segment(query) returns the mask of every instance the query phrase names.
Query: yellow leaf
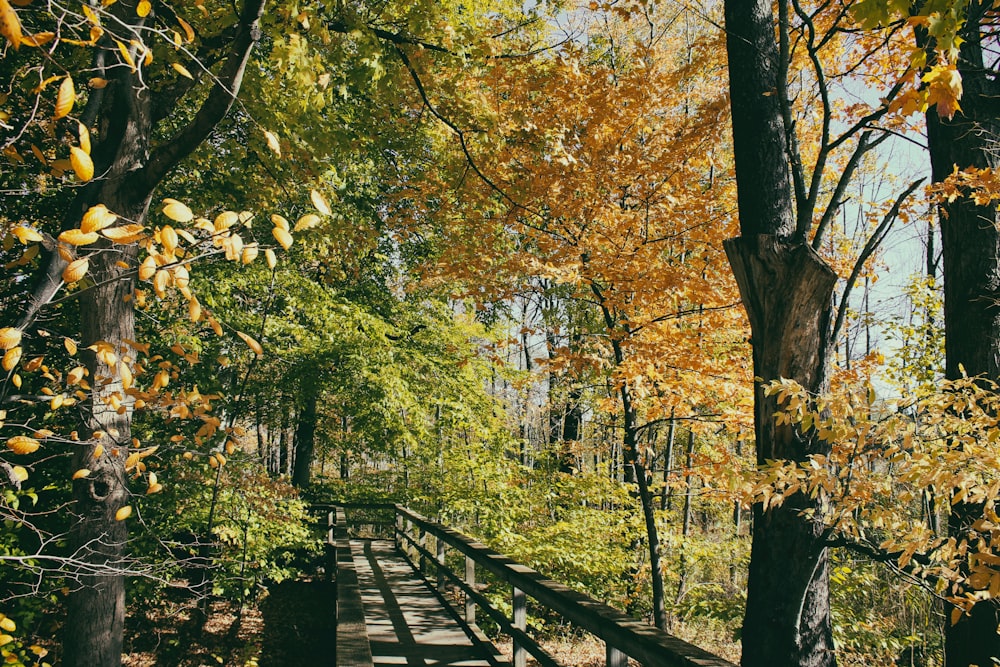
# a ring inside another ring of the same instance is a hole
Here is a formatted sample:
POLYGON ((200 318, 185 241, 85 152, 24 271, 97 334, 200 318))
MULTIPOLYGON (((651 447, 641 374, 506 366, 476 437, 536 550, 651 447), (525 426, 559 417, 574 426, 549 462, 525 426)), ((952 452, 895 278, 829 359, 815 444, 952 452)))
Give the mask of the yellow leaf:
POLYGON ((74 480, 88 477, 91 473, 91 470, 85 468, 81 468, 72 474, 72 479, 74 480))
POLYGON ((90 156, 77 146, 71 146, 70 149, 71 156, 70 157, 72 167, 78 179, 85 182, 92 179, 94 172, 94 166, 90 156))
POLYGON ((239 222, 239 215, 232 211, 225 211, 216 216, 213 224, 215 232, 219 232, 226 231, 234 225, 239 222))
POLYGON ((19 346, 22 339, 22 334, 21 330, 13 327, 4 327, 0 329, 0 349, 7 350, 19 346))
POLYGON ((133 383, 133 374, 130 366, 123 361, 119 363, 119 374, 122 382, 122 386, 124 390, 130 389, 133 383))
POLYGON ((21 482, 28 480, 28 474, 25 468, 21 466, 13 466, 11 471, 16 479, 21 482))
POLYGON ((116 39, 115 41, 122 56, 125 62, 129 65, 130 69, 134 72, 136 71, 136 66, 127 46, 121 41, 116 39))
POLYGON ((64 394, 60 394, 54 396, 51 400, 49 406, 50 406, 50 410, 54 411, 62 407, 64 403, 66 398, 64 394))
POLYGON ((29 243, 42 241, 43 237, 36 231, 28 227, 22 226, 18 226, 12 232, 22 244, 26 245, 29 243))
POLYGON ((126 519, 131 516, 132 512, 132 506, 124 506, 117 511, 115 515, 116 521, 122 521, 126 519))
POLYGON ((148 16, 152 8, 152 6, 149 0, 140 0, 137 6, 136 11, 137 15, 142 18, 148 16))
POLYGON ((168 271, 160 269, 155 272, 153 282, 154 291, 159 298, 163 298, 165 295, 165 291, 168 284, 170 275, 168 271))
POLYGON ((290 231, 290 225, 288 220, 282 216, 278 214, 272 214, 270 218, 273 224, 277 227, 279 227, 286 231, 290 231))
POLYGON ((178 243, 178 237, 176 232, 171 225, 166 225, 159 230, 160 241, 163 245, 166 253, 171 254, 176 250, 178 243))
POLYGON ((96 89, 102 89, 106 87, 109 82, 108 80, 100 77, 94 77, 88 80, 88 84, 91 88, 96 89))
POLYGON ((214 333, 218 336, 223 336, 223 330, 219 322, 213 317, 210 314, 207 319, 214 333))
POLYGON ((101 231, 104 236, 116 243, 123 244, 131 243, 141 238, 144 231, 144 227, 137 224, 129 224, 123 226, 107 228, 101 231))
POLYGON ((248 335, 242 332, 236 331, 237 335, 246 343, 257 356, 261 356, 263 353, 263 349, 261 345, 254 339, 248 335))
POLYGON ((313 188, 310 194, 310 198, 315 208, 321 213, 325 215, 331 215, 331 210, 328 203, 323 195, 313 188))
POLYGON ((281 156, 281 152, 280 143, 276 136, 271 132, 267 130, 264 130, 264 133, 269 149, 273 152, 280 158, 281 156))
POLYGON ((82 10, 84 14, 88 21, 94 25, 99 25, 100 21, 98 17, 88 5, 85 2, 82 6, 82 10))
POLYGON ((0 629, 9 632, 13 632, 16 630, 16 626, 15 622, 11 619, 0 614, 0 629))
POLYGON ((202 314, 202 310, 200 304, 196 298, 194 298, 189 301, 188 308, 189 320, 192 322, 197 322, 201 320, 202 314))
POLYGON ((257 244, 253 243, 254 244, 245 245, 242 251, 242 255, 241 260, 244 265, 252 263, 258 255, 259 250, 257 244))
POLYGON ((20 455, 30 454, 38 450, 40 446, 39 441, 28 436, 20 435, 12 437, 7 440, 6 445, 13 453, 20 455))
POLYGON ((83 123, 78 123, 78 133, 80 141, 80 148, 89 155, 91 151, 91 146, 90 133, 87 127, 83 123))
POLYGON ((310 229, 318 225, 321 219, 316 215, 311 213, 304 215, 297 221, 293 231, 297 232, 306 229, 310 229))
POLYGON ((183 19, 178 16, 176 18, 178 22, 184 31, 187 41, 190 42, 195 39, 195 33, 191 26, 183 19))
POLYGON ((14 347, 5 352, 2 359, 2 368, 6 371, 11 371, 17 364, 20 360, 22 355, 22 347, 14 347))
POLYGON ((96 232, 85 232, 80 229, 71 229, 61 233, 58 238, 59 241, 74 246, 80 246, 92 244, 100 239, 100 235, 96 232))
POLYGON ((99 459, 103 455, 104 451, 104 446, 101 444, 97 444, 94 449, 93 455, 92 455, 94 459, 99 459))
POLYGON ((294 239, 288 231, 280 227, 274 227, 272 230, 272 235, 282 248, 287 251, 292 244, 294 239))
POLYGON ((76 342, 66 336, 64 339, 64 344, 65 348, 70 355, 74 357, 77 352, 77 347, 76 342))
POLYGON ((191 209, 184 204, 174 199, 166 198, 164 201, 163 213, 169 218, 177 222, 184 223, 190 222, 194 217, 191 209))
POLYGON ((63 281, 68 284, 74 283, 80 280, 87 272, 89 268, 89 260, 86 257, 73 260, 64 270, 62 274, 63 281))
POLYGON ((108 227, 117 220, 117 216, 109 211, 102 203, 89 208, 82 218, 80 228, 84 233, 97 232, 108 227))
POLYGON ((22 30, 20 22, 16 12, 7 0, 0 0, 0 33, 10 42, 16 51, 22 42, 22 30))
POLYGON ((192 80, 194 79, 193 75, 189 71, 189 70, 182 65, 178 63, 172 63, 171 65, 173 69, 181 75, 192 80))
POLYGON ((160 492, 163 488, 162 484, 157 483, 153 483, 148 486, 146 491, 147 495, 151 495, 160 492))
POLYGON ((66 76, 60 85, 55 104, 54 118, 59 119, 68 115, 72 109, 76 99, 75 89, 73 81, 70 76, 66 76))
POLYGON ((52 41, 55 37, 55 33, 51 32, 40 32, 33 35, 28 35, 22 36, 21 44, 31 47, 39 47, 52 41))
POLYGON ((150 255, 145 258, 141 264, 138 271, 138 277, 142 280, 149 280, 155 273, 157 269, 157 265, 155 259, 150 255))
POLYGON ((87 371, 83 366, 78 366, 67 372, 67 385, 72 386, 80 383, 87 371))
POLYGON ((277 261, 276 255, 272 249, 269 248, 265 250, 265 256, 269 269, 273 271, 276 267, 277 261))

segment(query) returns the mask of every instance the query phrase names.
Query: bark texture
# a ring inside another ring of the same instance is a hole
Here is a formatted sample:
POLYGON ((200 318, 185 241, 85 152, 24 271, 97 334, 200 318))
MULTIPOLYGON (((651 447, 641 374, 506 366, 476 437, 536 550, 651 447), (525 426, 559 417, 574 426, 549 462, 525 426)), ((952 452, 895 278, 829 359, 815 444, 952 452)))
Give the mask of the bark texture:
POLYGON ((315 447, 315 435, 317 424, 317 397, 313 391, 306 394, 300 414, 296 432, 294 465, 292 477, 292 484, 300 489, 309 486, 311 479, 311 469, 314 457, 315 447))
MULTIPOLYGON (((993 381, 1000 381, 1000 215, 995 205, 978 206, 970 199, 960 198, 940 206, 945 304, 946 376, 951 379, 961 378, 963 371, 970 376, 982 376, 993 381)), ((1000 85, 996 71, 987 70, 981 38, 982 28, 990 2, 971 2, 958 64, 963 81, 962 109, 951 120, 940 117, 933 109, 927 115, 928 139, 933 178, 936 183, 948 178, 955 167, 1000 168, 1000 85)), ((971 613, 946 629, 946 664, 950 667, 967 667, 971 665, 991 665, 1000 660, 1000 610, 995 601, 989 600, 975 604, 971 613)), ((960 503, 953 506, 949 521, 949 533, 961 541, 973 523, 982 516, 982 505, 960 503)))
MULTIPOLYGON (((823 390, 826 380, 828 330, 831 317, 831 298, 837 275, 804 243, 782 241, 772 236, 727 240, 726 249, 752 326, 754 374, 765 381, 755 386, 755 429, 758 466, 769 460, 805 461, 810 454, 828 453, 829 447, 790 425, 776 425, 775 415, 779 407, 773 397, 763 395, 766 381, 781 378, 793 379, 812 392, 823 390)), ((800 493, 787 498, 782 506, 767 510, 760 504, 753 506, 753 530, 743 642, 742 664, 746 667, 816 667, 835 665, 829 603, 828 559, 822 525, 802 513, 816 507, 817 502, 800 493)))
MULTIPOLYGON (((770 0, 725 0, 725 12, 733 130, 741 236, 724 244, 751 325, 754 375, 762 381, 755 386, 755 433, 758 465, 770 459, 799 461, 826 448, 793 426, 777 426, 774 419, 778 405, 763 393, 763 384, 779 378, 794 379, 809 391, 819 392, 825 385, 835 273, 819 258, 796 229, 791 188, 787 128, 783 120, 779 96, 785 74, 780 63, 770 0)), ((768 510, 755 504, 747 605, 742 635, 744 667, 829 667, 836 664, 830 619, 827 551, 820 525, 803 513, 816 506, 808 497, 796 493, 780 507, 768 510)))
MULTIPOLYGON (((111 247, 107 241, 88 248, 90 286, 81 292, 81 348, 102 344, 104 353, 83 351, 93 389, 88 409, 83 413, 81 433, 102 433, 74 450, 73 469, 88 468, 92 474, 73 483, 75 521, 69 537, 78 564, 72 574, 76 583, 69 596, 63 662, 66 667, 120 667, 124 625, 127 523, 115 516, 128 502, 125 463, 131 444, 132 401, 122 381, 121 364, 132 364, 135 353, 124 341, 135 340, 132 267, 136 266, 137 245, 111 247)), ((185 82, 156 96, 136 71, 112 62, 117 49, 109 37, 94 51, 93 73, 112 81, 104 90, 91 94, 81 118, 88 125, 98 127, 92 155, 96 178, 81 189, 66 227, 76 227, 89 207, 100 203, 122 218, 144 225, 154 189, 180 161, 192 152, 227 114, 238 94, 248 58, 259 33, 258 23, 264 8, 264 0, 245 0, 233 36, 223 49, 224 61, 211 88, 191 122, 170 139, 153 148, 156 123, 167 118, 194 83, 185 82)), ((106 9, 116 15, 117 28, 141 39, 147 20, 137 16, 134 2, 123 1, 106 9)), ((55 294, 51 280, 40 280, 24 317, 33 319, 55 294)), ((54 275, 64 261, 54 253, 45 274, 54 275)))

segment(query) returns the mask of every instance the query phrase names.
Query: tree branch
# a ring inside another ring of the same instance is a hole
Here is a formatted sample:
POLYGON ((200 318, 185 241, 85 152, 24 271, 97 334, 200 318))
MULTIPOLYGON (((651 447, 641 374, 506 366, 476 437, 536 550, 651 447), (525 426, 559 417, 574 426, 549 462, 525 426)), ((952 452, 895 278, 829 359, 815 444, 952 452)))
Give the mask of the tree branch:
POLYGON ((245 0, 237 32, 215 85, 193 120, 172 139, 154 151, 145 167, 137 175, 140 191, 148 194, 157 186, 171 169, 200 145, 217 125, 229 112, 239 93, 249 57, 254 46, 260 36, 259 22, 267 0, 245 0))

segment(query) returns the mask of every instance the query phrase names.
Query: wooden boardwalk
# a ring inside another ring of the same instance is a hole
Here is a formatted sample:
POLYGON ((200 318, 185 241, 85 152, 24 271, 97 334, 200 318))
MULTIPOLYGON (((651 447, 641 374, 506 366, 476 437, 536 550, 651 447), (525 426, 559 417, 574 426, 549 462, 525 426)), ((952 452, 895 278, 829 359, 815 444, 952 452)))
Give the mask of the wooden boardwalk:
MULTIPOLYGON (((488 667, 499 664, 492 659, 488 649, 473 642, 456 619, 395 549, 393 542, 382 540, 350 540, 350 550, 364 617, 364 626, 373 665, 389 665, 459 667, 488 667)), ((368 656, 346 655, 338 656, 338 665, 345 667, 362 667, 368 656)))
POLYGON ((625 667, 636 663, 649 667, 737 667, 729 662, 540 574, 466 535, 428 519, 397 503, 347 503, 328 507, 328 543, 336 563, 336 664, 345 667, 402 665, 418 667, 527 667, 529 653, 543 667, 562 667, 537 639, 527 622, 527 599, 604 642, 606 667, 625 667), (485 614, 511 641, 512 656, 509 664, 477 627, 477 613, 485 614), (509 591, 510 608, 484 594, 484 575, 495 591, 509 591), (391 539, 350 539, 349 524, 356 535, 395 536, 391 539), (349 523, 345 509, 360 511, 349 523), (378 512, 388 514, 388 519, 377 517, 378 512), (464 572, 453 569, 463 563, 464 572), (456 590, 460 599, 451 600, 456 590))

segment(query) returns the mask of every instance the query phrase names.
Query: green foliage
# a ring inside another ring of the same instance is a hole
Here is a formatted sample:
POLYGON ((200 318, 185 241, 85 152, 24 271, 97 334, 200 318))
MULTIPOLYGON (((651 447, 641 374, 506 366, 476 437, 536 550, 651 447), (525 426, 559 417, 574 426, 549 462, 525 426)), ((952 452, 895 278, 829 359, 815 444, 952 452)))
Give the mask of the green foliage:
POLYGON ((254 595, 258 586, 295 576, 320 550, 319 538, 305 504, 288 483, 270 478, 260 464, 238 454, 229 458, 222 468, 212 468, 208 464, 180 459, 165 467, 160 474, 165 483, 165 491, 142 503, 141 512, 144 525, 149 527, 136 537, 135 556, 152 561, 161 579, 138 579, 134 585, 152 599, 152 590, 176 577, 189 576, 196 584, 202 568, 208 568, 213 594, 239 599, 254 595), (211 536, 205 536, 210 512, 214 519, 211 536), (217 497, 213 498, 216 474, 220 476, 217 497))

